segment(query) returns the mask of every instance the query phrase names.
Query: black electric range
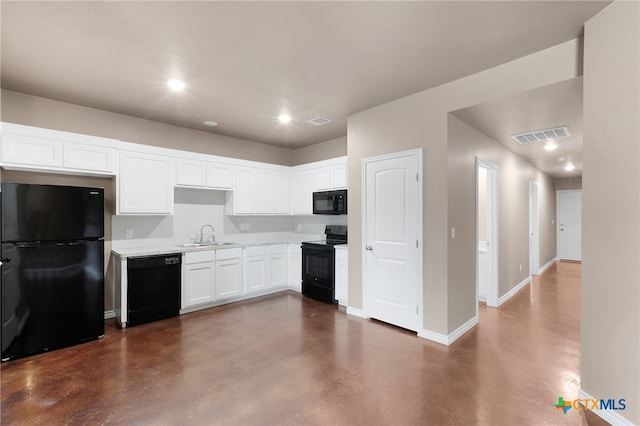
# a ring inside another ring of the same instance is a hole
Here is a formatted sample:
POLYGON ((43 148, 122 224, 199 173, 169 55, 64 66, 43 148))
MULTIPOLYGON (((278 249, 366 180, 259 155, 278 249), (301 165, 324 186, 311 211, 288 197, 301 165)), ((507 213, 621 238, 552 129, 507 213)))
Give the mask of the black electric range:
POLYGON ((331 304, 336 304, 335 293, 335 251, 334 246, 338 245, 347 244, 347 225, 326 225, 325 230, 326 240, 302 242, 302 294, 315 300, 331 304))

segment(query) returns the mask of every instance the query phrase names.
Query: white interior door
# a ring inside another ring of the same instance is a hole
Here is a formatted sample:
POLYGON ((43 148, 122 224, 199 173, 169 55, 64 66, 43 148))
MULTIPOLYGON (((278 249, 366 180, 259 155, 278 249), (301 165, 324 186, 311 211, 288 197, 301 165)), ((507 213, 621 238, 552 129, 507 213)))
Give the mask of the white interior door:
POLYGON ((477 245, 477 292, 479 301, 485 301, 488 306, 498 306, 498 187, 498 166, 485 160, 478 158, 476 170, 477 174, 477 245))
POLYGON ((558 211, 558 257, 563 260, 581 261, 581 190, 575 191, 558 191, 557 205, 558 211))
POLYGON ((529 239, 530 267, 529 274, 539 274, 539 210, 538 185, 535 181, 531 181, 529 194, 530 198, 529 227, 529 231, 530 235, 529 239))
POLYGON ((420 250, 421 234, 421 197, 419 167, 421 160, 418 152, 406 154, 400 154, 396 157, 390 156, 380 159, 367 159, 363 160, 365 173, 364 192, 365 198, 363 216, 364 221, 363 246, 364 286, 366 294, 366 302, 365 310, 370 317, 405 328, 418 331, 420 250))

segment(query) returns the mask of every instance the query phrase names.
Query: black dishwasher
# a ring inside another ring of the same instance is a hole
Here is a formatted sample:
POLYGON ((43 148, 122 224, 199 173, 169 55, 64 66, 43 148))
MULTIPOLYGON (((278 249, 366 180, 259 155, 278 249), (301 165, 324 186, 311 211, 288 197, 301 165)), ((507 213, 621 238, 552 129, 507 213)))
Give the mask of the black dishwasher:
POLYGON ((156 256, 150 256, 129 258, 127 262, 127 295, 128 313, 127 326, 133 326, 178 315, 181 303, 181 253, 156 256))

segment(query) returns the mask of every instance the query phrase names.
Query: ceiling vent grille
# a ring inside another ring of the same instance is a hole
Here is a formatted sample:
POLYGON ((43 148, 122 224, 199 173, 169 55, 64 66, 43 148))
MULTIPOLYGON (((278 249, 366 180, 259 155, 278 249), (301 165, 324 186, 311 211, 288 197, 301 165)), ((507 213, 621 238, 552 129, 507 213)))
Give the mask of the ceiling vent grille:
POLYGON ((331 120, 327 118, 321 117, 316 117, 306 121, 306 123, 316 126, 319 126, 327 124, 331 122, 331 120))
POLYGON ((572 135, 568 127, 564 126, 555 128, 539 130, 518 134, 510 136, 519 143, 522 144, 526 144, 535 142, 553 140, 568 137, 572 135))

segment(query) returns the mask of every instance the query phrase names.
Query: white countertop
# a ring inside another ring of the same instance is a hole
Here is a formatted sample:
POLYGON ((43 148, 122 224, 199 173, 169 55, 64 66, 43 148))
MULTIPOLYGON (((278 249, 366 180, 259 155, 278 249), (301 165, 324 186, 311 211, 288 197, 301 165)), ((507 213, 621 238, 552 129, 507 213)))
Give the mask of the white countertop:
POLYGON ((209 250, 215 250, 235 248, 242 248, 252 246, 258 246, 284 244, 300 244, 300 241, 268 241, 264 242, 244 243, 232 243, 194 247, 184 246, 178 243, 163 243, 155 245, 151 245, 134 247, 125 247, 112 249, 112 253, 122 258, 159 255, 209 250))

